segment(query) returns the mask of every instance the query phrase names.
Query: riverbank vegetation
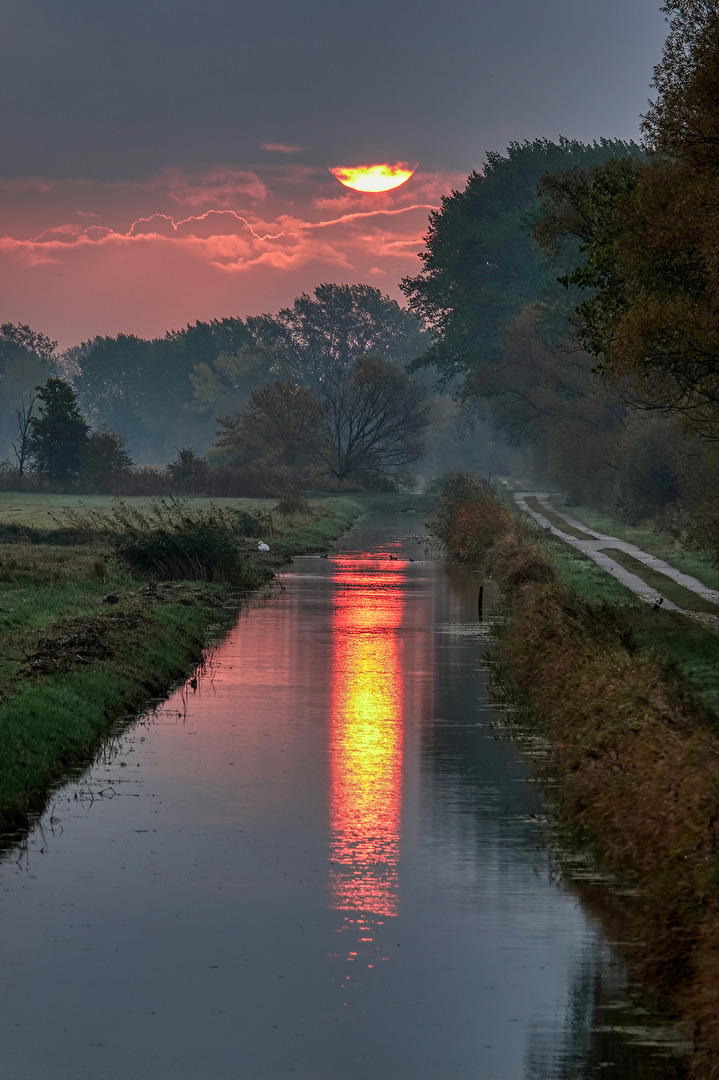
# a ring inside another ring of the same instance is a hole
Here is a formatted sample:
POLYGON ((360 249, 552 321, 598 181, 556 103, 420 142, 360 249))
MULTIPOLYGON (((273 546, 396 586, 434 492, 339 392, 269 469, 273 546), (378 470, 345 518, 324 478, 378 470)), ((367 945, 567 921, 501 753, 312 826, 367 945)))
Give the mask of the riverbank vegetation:
POLYGON ((0 577, 3 587, 0 633, 0 831, 19 829, 44 806, 50 787, 72 768, 85 766, 113 726, 165 694, 199 662, 210 637, 231 624, 246 592, 270 584, 274 569, 294 554, 325 549, 364 508, 358 501, 345 497, 296 502, 285 507, 275 502, 229 509, 169 500, 140 508, 122 500, 109 509, 73 507, 55 511, 52 529, 15 524, 16 535, 0 543, 0 577), (270 551, 258 551, 260 538, 270 551))
POLYGON ((643 943, 635 962, 647 988, 694 1025, 696 1051, 690 1063, 693 1077, 715 1077, 719 1034, 716 1006, 719 953, 719 860, 716 828, 719 802, 719 637, 675 613, 656 611, 613 593, 611 604, 596 596, 596 577, 583 595, 581 573, 576 573, 570 589, 541 531, 531 528, 485 485, 460 477, 446 487, 439 509, 430 520, 430 529, 454 558, 482 564, 504 590, 510 610, 495 650, 499 668, 518 693, 526 715, 551 741, 552 792, 562 821, 583 834, 606 866, 639 889, 639 899, 626 906, 636 940, 643 943))

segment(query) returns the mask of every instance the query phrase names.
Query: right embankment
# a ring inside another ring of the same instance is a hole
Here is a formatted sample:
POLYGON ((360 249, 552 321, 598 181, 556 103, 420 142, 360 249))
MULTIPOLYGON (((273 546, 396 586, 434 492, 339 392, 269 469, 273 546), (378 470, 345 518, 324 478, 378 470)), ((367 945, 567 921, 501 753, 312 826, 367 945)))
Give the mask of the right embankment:
POLYGON ((694 1022, 695 1047, 689 1074, 697 1080, 719 1079, 719 720, 702 702, 675 667, 640 646, 629 620, 617 606, 590 602, 563 585, 543 544, 487 487, 463 476, 449 483, 428 527, 454 558, 483 564, 505 591, 510 614, 497 645, 497 659, 505 676, 527 700, 531 714, 554 746, 551 764, 559 813, 564 822, 580 826, 605 866, 638 884, 641 899, 630 912, 635 938, 643 943, 637 965, 645 985, 676 1012, 694 1022))

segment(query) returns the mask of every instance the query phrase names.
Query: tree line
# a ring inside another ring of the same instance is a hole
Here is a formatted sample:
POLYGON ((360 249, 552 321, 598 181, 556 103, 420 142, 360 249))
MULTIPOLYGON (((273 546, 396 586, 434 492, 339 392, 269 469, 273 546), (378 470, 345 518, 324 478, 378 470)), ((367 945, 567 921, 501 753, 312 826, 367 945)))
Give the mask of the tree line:
POLYGON ((353 484, 376 486, 396 484, 420 455, 431 412, 427 385, 408 375, 405 368, 427 345, 419 319, 372 286, 323 284, 274 315, 201 323, 152 342, 126 336, 98 338, 58 355, 53 342, 27 328, 7 324, 0 329, 0 394, 5 412, 5 439, 14 436, 4 471, 6 483, 41 484, 50 489, 156 494, 166 490, 209 491, 214 494, 271 494, 301 487, 353 484), (176 455, 165 467, 133 464, 133 449, 154 460, 171 445, 176 455), (192 443, 205 445, 216 439, 205 456, 192 443))

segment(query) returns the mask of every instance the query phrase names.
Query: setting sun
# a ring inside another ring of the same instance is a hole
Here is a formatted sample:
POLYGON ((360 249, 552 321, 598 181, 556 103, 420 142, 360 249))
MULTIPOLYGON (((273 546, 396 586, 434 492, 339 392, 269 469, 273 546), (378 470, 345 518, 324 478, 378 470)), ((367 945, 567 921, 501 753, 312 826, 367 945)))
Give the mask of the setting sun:
POLYGON ((398 187, 407 181, 414 173, 416 166, 398 163, 392 164, 385 163, 348 167, 340 166, 328 169, 343 185, 358 191, 367 192, 382 192, 398 187))

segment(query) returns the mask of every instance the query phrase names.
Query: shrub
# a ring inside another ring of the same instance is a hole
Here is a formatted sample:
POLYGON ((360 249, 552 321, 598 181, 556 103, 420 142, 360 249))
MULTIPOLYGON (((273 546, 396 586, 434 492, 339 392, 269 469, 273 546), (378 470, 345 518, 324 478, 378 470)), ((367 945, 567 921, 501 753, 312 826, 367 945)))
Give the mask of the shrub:
POLYGON ((502 586, 511 590, 526 583, 547 584, 556 579, 553 567, 525 524, 517 520, 504 502, 494 494, 488 486, 468 476, 457 476, 446 484, 439 507, 427 522, 429 531, 441 541, 451 556, 461 561, 483 563, 502 586))
POLYGON ((306 499, 296 493, 292 493, 281 498, 275 508, 275 512, 281 516, 288 516, 298 513, 304 513, 308 512, 310 508, 306 499))
POLYGON ((180 530, 170 531, 160 528, 136 535, 116 543, 114 547, 116 556, 134 576, 166 580, 171 579, 191 579, 228 582, 248 587, 259 584, 269 576, 265 568, 242 558, 237 540, 230 530, 218 524, 204 522, 190 525, 180 530))
POLYGON ((251 513, 245 509, 221 508, 212 504, 205 507, 192 506, 184 500, 169 497, 154 500, 148 510, 142 510, 118 499, 109 510, 94 510, 81 507, 70 507, 63 510, 62 523, 65 528, 73 529, 93 538, 128 539, 140 537, 147 533, 162 530, 172 534, 180 533, 198 526, 219 526, 235 537, 257 537, 271 532, 271 518, 261 512, 251 513))
POLYGON ((192 508, 184 501, 171 498, 155 500, 148 511, 142 511, 120 500, 108 511, 73 509, 66 510, 64 520, 68 527, 84 533, 88 539, 104 539, 109 542, 116 558, 136 576, 158 579, 192 579, 212 581, 228 581, 243 587, 254 587, 271 577, 266 568, 242 557, 241 542, 243 538, 253 538, 270 531, 269 516, 254 515, 245 510, 225 509, 216 507, 192 508))
POLYGON ((174 491, 199 494, 205 491, 208 471, 205 458, 200 456, 190 446, 178 449, 178 457, 167 465, 167 471, 172 481, 174 491))

